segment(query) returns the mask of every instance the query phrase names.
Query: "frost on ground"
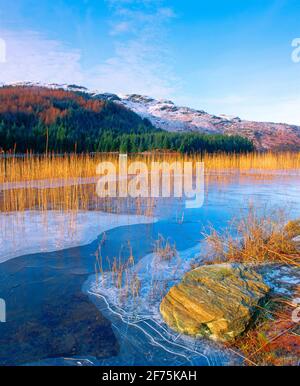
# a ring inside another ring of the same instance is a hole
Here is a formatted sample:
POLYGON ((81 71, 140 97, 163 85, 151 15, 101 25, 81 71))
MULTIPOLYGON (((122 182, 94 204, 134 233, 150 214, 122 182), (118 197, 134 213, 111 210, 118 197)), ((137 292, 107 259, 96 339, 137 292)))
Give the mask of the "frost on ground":
MULTIPOLYGON (((193 248, 181 252, 169 259, 163 259, 155 253, 146 256, 136 263, 129 259, 128 263, 122 266, 118 266, 110 272, 100 272, 90 278, 85 286, 85 291, 90 295, 102 312, 111 322, 120 343, 120 354, 115 358, 110 358, 103 361, 102 365, 117 365, 122 364, 133 365, 142 364, 155 365, 159 364, 170 365, 235 365, 243 363, 244 359, 240 353, 236 351, 205 339, 186 336, 174 332, 164 323, 159 310, 161 301, 171 287, 176 283, 181 280, 184 274, 191 269, 195 262, 200 263, 205 249, 205 242, 193 248)), ((276 294, 291 295, 293 286, 299 282, 299 271, 287 266, 273 266, 264 266, 264 278, 276 294)))
POLYGON ((300 268, 290 265, 269 265, 271 266, 265 265, 267 266, 261 269, 265 281, 269 286, 274 294, 280 296, 293 297, 295 292, 295 286, 300 285, 300 268))
POLYGON ((181 252, 169 259, 163 259, 155 253, 147 255, 137 263, 129 260, 128 264, 122 268, 122 284, 119 279, 118 271, 100 273, 91 277, 85 285, 85 290, 95 301, 96 305, 100 308, 102 314, 111 321, 120 344, 120 354, 115 358, 110 358, 103 361, 102 365, 117 365, 121 364, 132 365, 146 364, 151 365, 221 365, 239 363, 240 359, 233 353, 227 350, 222 346, 210 341, 181 335, 169 329, 162 319, 159 309, 160 302, 171 286, 180 281, 185 272, 189 271, 196 255, 200 252, 201 244, 193 248, 181 252))
POLYGON ((101 211, 77 211, 71 212, 49 211, 24 211, 26 212, 0 213, 0 263, 16 257, 28 254, 43 252, 51 252, 77 246, 89 244, 97 238, 102 233, 117 227, 138 224, 146 224, 155 222, 154 218, 136 215, 123 215, 100 212, 101 211))
POLYGON ((178 255, 171 261, 161 261, 157 255, 153 254, 149 254, 135 264, 130 265, 130 263, 122 269, 122 275, 121 284, 119 281, 121 270, 117 272, 105 272, 96 276, 95 282, 92 286, 91 291, 104 294, 111 303, 120 308, 124 308, 125 313, 130 320, 139 317, 145 318, 150 316, 160 319, 159 308, 159 301, 165 295, 167 290, 177 281, 181 279, 183 274, 191 268, 188 259, 184 261, 178 255))

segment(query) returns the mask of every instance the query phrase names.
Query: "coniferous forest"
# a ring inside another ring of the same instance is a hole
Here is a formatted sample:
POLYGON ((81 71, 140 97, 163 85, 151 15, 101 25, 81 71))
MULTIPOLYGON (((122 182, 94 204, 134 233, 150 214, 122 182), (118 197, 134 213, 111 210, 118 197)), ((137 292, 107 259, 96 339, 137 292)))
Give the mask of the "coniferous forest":
POLYGON ((248 152, 254 150, 253 144, 249 140, 239 136, 234 136, 203 134, 193 132, 179 133, 171 133, 155 128, 148 119, 142 119, 139 115, 112 101, 106 101, 84 93, 38 87, 1 87, 0 92, 0 150, 5 151, 14 151, 20 153, 31 151, 36 153, 53 152, 61 153, 66 152, 141 152, 153 150, 169 150, 187 153, 224 151, 229 152, 248 152))

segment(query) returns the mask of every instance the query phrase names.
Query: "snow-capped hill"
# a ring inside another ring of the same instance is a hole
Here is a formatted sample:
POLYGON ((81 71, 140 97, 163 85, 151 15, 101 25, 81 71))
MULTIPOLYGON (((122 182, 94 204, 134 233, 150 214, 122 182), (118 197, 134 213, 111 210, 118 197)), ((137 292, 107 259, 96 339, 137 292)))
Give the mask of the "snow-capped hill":
POLYGON ((224 114, 223 114, 218 115, 222 118, 224 118, 226 120, 232 120, 241 121, 241 118, 237 116, 224 114))
POLYGON ((300 150, 300 127, 295 125, 290 125, 282 123, 278 123, 247 121, 235 116, 222 115, 218 116, 210 114, 202 110, 198 110, 186 107, 176 106, 172 101, 166 100, 156 100, 147 96, 134 94, 121 97, 118 102, 137 113, 144 118, 148 118, 154 126, 169 131, 195 131, 208 134, 219 133, 232 135, 237 134, 248 138, 253 141, 258 150, 300 150))
POLYGON ((118 95, 111 93, 102 93, 94 92, 89 94, 95 98, 100 99, 107 101, 113 101, 113 102, 117 101, 121 101, 121 99, 118 95))
MULTIPOLYGON (((33 82, 29 81, 26 81, 22 82, 16 82, 8 84, 7 86, 24 87, 44 87, 50 89, 62 89, 66 91, 81 92, 88 92, 88 89, 82 86, 74 85, 76 84, 71 85, 65 84, 51 83, 33 82)), ((6 84, 2 84, 3 87, 6 84)))
POLYGON ((199 131, 207 133, 221 133, 221 130, 212 124, 214 120, 223 120, 219 117, 215 117, 201 110, 197 110, 186 107, 179 107, 169 100, 156 100, 150 97, 133 94, 124 96, 119 103, 121 103, 128 108, 132 110, 145 118, 148 118, 155 126, 168 131, 199 131))
POLYGON ((232 135, 237 134, 252 140, 258 150, 300 150, 300 127, 295 125, 290 125, 282 123, 278 123, 247 121, 235 116, 221 115, 217 116, 201 110, 175 105, 174 102, 165 99, 157 100, 151 97, 137 94, 132 94, 123 96, 107 92, 103 93, 97 90, 89 90, 83 86, 51 83, 47 84, 28 82, 19 82, 12 85, 15 86, 38 87, 45 87, 51 89, 61 89, 72 92, 86 93, 91 97, 120 104, 144 118, 148 118, 155 127, 172 132, 189 131, 195 131, 208 134, 225 134, 232 135))

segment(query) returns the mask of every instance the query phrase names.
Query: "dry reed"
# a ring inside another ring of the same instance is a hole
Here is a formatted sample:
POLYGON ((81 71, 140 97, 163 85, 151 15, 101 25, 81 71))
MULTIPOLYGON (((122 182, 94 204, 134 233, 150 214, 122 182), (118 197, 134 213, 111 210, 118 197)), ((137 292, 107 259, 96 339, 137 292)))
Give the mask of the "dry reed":
POLYGON ((165 260, 169 261, 175 257, 177 257, 178 253, 175 244, 171 244, 169 240, 167 238, 167 240, 161 235, 158 236, 160 237, 156 241, 154 245, 154 254, 159 257, 162 261, 166 261, 165 260))
MULTIPOLYGON (((133 208, 136 214, 152 215, 155 202, 154 198, 142 199, 125 199, 99 198, 96 194, 95 184, 97 180, 96 168, 100 161, 112 162, 118 174, 119 161, 118 154, 108 154, 100 153, 95 155, 85 154, 67 154, 60 156, 52 154, 45 156, 35 156, 31 154, 21 157, 0 158, 0 212, 8 212, 30 210, 60 210, 64 211, 75 210, 92 210, 97 209, 119 213, 133 208)), ((190 156, 173 153, 159 154, 130 155, 128 161, 142 161, 146 163, 150 172, 152 162, 166 162, 203 161, 206 173, 206 187, 211 181, 220 184, 229 182, 233 178, 239 178, 239 182, 250 176, 255 180, 263 180, 274 177, 279 170, 282 175, 288 174, 292 171, 300 172, 300 153, 287 153, 272 153, 226 154, 222 153, 190 156)))
POLYGON ((208 250, 206 258, 208 262, 244 262, 256 264, 275 262, 294 265, 300 267, 300 253, 297 247, 297 243, 293 239, 295 231, 291 233, 291 223, 286 224, 283 213, 279 211, 265 215, 260 214, 258 210, 251 205, 246 216, 237 220, 233 220, 229 227, 223 231, 219 232, 212 227, 209 232, 205 234, 208 250))
MULTIPOLYGON (((86 178, 95 176, 96 168, 97 164, 102 161, 113 162, 118 168, 118 154, 112 153, 98 153, 94 155, 86 154, 67 154, 60 156, 52 154, 45 156, 35 156, 31 154, 18 158, 14 157, 4 158, 0 158, 0 183, 40 180, 52 180, 74 178, 86 178)), ((203 161, 205 165, 205 170, 215 171, 221 171, 238 170, 241 172, 268 172, 300 169, 300 152, 289 152, 277 153, 267 152, 265 153, 231 154, 220 153, 199 155, 183 155, 175 153, 155 154, 140 154, 130 155, 129 159, 135 161, 141 161, 145 162, 149 165, 153 160, 170 162, 179 161, 203 161)))

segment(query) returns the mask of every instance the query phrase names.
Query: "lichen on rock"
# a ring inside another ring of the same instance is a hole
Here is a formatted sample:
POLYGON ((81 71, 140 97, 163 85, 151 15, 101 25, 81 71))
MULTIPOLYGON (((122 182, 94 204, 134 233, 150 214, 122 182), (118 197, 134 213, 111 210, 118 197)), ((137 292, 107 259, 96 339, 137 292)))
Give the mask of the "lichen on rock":
POLYGON ((214 340, 226 342, 232 340, 239 335, 244 332, 256 313, 260 304, 265 300, 269 292, 269 288, 263 281, 262 276, 257 273, 253 268, 242 264, 233 263, 227 264, 205 265, 186 273, 181 282, 171 288, 169 292, 162 301, 160 307, 160 311, 166 323, 173 329, 181 333, 196 336, 206 336, 214 340))

